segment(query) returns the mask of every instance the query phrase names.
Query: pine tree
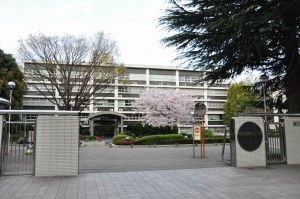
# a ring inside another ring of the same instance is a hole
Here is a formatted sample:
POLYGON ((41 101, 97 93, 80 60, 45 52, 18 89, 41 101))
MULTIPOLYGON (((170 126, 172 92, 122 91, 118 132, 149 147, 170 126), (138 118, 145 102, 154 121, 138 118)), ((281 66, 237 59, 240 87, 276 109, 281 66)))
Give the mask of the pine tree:
MULTIPOLYGON (((299 53, 300 45, 299 38, 300 34, 299 30, 300 24, 300 0, 230 0, 169 0, 170 7, 166 9, 165 14, 160 19, 160 25, 173 34, 165 38, 161 41, 167 46, 176 47, 179 52, 178 58, 193 68, 200 68, 210 70, 205 80, 210 80, 212 83, 238 75, 247 70, 257 70, 267 74, 271 77, 267 85, 271 87, 273 92, 278 91, 287 96, 286 106, 290 114, 300 112, 300 64, 299 53)), ((278 98, 280 102, 283 98, 278 98)))

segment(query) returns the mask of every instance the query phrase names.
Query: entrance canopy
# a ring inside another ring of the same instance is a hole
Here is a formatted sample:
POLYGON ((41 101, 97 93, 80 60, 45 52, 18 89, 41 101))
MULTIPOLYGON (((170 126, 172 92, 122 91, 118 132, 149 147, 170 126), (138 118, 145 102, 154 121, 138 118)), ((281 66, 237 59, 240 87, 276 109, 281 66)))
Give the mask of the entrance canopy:
POLYGON ((111 137, 119 133, 119 132, 123 132, 123 119, 128 117, 125 115, 117 112, 109 111, 101 111, 103 112, 99 112, 92 114, 88 117, 91 135, 102 136, 106 137, 107 136, 111 137))
POLYGON ((89 115, 88 120, 89 120, 98 116, 103 117, 109 117, 113 119, 123 118, 127 118, 127 116, 121 113, 110 111, 101 111, 103 112, 99 112, 89 115))

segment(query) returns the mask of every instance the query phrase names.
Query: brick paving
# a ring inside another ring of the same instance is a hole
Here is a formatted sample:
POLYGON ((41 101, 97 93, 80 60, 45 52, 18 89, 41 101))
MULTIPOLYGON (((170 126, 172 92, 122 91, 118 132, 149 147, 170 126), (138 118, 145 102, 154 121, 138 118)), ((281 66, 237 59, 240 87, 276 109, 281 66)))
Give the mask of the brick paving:
MULTIPOLYGON (((261 168, 254 168, 240 169, 226 165, 221 160, 221 146, 208 145, 206 149, 206 158, 202 160, 199 156, 199 151, 196 151, 196 158, 192 158, 192 152, 190 147, 161 147, 153 148, 149 147, 123 148, 110 148, 107 146, 92 148, 94 147, 87 147, 81 150, 80 166, 81 172, 78 176, 70 177, 36 177, 28 175, 14 176, 4 176, 0 177, 0 199, 124 199, 174 199, 178 198, 197 199, 217 199, 221 198, 228 199, 265 199, 269 198, 288 199, 300 199, 300 165, 273 165, 261 168)), ((229 152, 227 147, 224 159, 228 158, 229 152)))
POLYGON ((279 198, 300 199, 300 165, 293 166, 279 165, 272 165, 271 167, 265 168, 239 169, 232 167, 223 167, 173 170, 140 171, 118 172, 96 173, 84 173, 74 177, 45 177, 23 176, 4 176, 0 177, 0 199, 14 198, 31 199, 48 199, 52 198, 61 199, 103 199, 151 199, 194 198, 201 199, 216 198, 236 199, 279 198))

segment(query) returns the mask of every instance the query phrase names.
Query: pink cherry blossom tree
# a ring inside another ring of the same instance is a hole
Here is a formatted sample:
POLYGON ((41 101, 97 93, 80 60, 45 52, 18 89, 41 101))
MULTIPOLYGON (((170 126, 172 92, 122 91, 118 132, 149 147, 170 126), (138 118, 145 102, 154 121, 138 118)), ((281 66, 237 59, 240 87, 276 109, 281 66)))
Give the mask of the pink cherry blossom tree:
POLYGON ((169 126, 176 125, 178 122, 182 124, 186 124, 192 122, 193 118, 190 114, 195 105, 195 98, 193 97, 193 93, 190 93, 178 90, 172 89, 165 89, 151 88, 146 90, 140 94, 140 99, 136 100, 133 105, 136 107, 136 111, 139 112, 144 113, 143 119, 145 123, 154 126, 169 126))

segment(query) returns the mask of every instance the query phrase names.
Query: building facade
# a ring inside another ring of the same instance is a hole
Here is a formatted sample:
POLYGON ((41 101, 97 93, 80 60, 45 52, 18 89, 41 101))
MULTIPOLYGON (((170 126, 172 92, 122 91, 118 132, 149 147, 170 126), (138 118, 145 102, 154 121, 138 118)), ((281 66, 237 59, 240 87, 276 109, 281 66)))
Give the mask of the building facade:
MULTIPOLYGON (((129 123, 142 121, 142 113, 137 113, 132 105, 135 100, 139 98, 140 93, 147 88, 162 88, 160 89, 175 88, 178 90, 183 90, 198 94, 195 103, 199 102, 205 104, 207 108, 205 119, 205 127, 211 129, 216 133, 223 133, 225 126, 222 121, 223 107, 227 97, 227 92, 230 82, 229 80, 213 86, 209 86, 203 79, 205 75, 205 71, 198 71, 180 68, 148 65, 126 65, 126 72, 121 76, 112 81, 107 88, 100 93, 80 114, 82 126, 87 127, 89 126, 90 115, 97 115, 102 112, 106 114, 106 117, 100 117, 94 121, 102 121, 107 124, 111 123, 111 125, 100 125, 92 130, 90 129, 92 135, 104 135, 109 136, 117 133, 121 130, 116 129, 113 124, 119 121, 110 121, 107 113, 117 113, 126 116, 121 120, 125 128, 129 123)), ((57 110, 57 107, 47 100, 44 96, 40 94, 38 90, 30 85, 33 83, 30 78, 26 79, 28 87, 26 95, 24 96, 23 107, 25 109, 57 110)), ((192 134, 192 125, 178 125, 181 133, 192 134)), ((26 61, 23 67, 26 67, 26 61)))

